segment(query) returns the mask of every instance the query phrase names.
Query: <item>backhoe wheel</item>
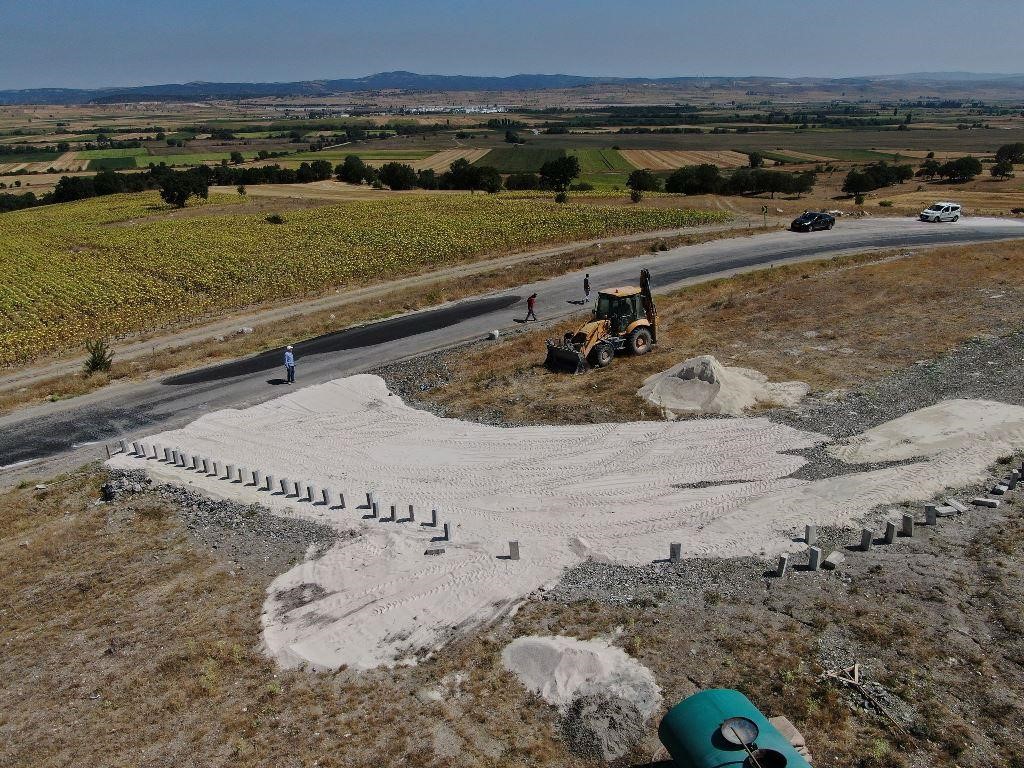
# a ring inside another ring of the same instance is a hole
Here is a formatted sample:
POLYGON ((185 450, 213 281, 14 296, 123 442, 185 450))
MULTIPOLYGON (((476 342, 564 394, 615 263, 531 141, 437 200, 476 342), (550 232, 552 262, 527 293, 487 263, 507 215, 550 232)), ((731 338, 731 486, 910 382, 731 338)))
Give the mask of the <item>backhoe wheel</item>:
POLYGON ((649 329, 645 327, 638 327, 632 332, 628 338, 628 349, 635 355, 643 355, 650 351, 652 344, 652 336, 649 329))
POLYGON ((599 343, 593 350, 590 356, 592 365, 599 368, 604 367, 611 363, 614 357, 614 349, 610 344, 604 343, 599 343))

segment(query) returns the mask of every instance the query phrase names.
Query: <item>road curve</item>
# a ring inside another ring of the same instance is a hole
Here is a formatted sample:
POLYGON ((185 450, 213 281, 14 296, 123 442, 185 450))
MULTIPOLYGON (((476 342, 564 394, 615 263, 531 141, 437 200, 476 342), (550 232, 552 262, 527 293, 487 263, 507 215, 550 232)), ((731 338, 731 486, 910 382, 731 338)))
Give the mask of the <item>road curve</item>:
MULTIPOLYGON (((124 436, 134 436, 179 427, 208 412, 229 407, 244 408, 273 398, 290 390, 281 380, 280 351, 275 350, 239 360, 153 381, 119 383, 71 400, 38 405, 0 417, 0 484, 8 484, 15 476, 50 472, 103 454, 96 443, 124 436)), ((636 283, 641 266, 651 268, 653 288, 662 292, 694 281, 770 265, 872 250, 986 242, 1024 237, 1024 221, 980 217, 963 219, 956 224, 928 224, 908 219, 885 218, 839 222, 832 232, 804 233, 776 232, 752 237, 721 240, 618 261, 590 268, 591 281, 597 287, 636 283)), ((543 321, 579 312, 582 274, 570 274, 495 294, 406 315, 296 343, 298 386, 316 384, 484 335, 488 330, 512 328, 525 314, 525 296, 538 293, 537 313, 543 321)))

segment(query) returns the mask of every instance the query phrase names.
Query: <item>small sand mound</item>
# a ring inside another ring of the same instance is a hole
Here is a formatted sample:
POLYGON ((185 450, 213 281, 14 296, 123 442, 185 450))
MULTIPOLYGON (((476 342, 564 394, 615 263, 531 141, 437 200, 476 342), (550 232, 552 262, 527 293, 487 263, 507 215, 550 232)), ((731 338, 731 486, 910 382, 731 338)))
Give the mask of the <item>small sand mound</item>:
POLYGON ((527 689, 564 711, 577 699, 588 696, 599 695, 621 698, 633 704, 646 720, 661 703, 661 694, 651 671, 620 649, 600 640, 583 641, 566 636, 527 636, 518 638, 504 648, 502 659, 505 667, 516 675, 527 689))
POLYGON ((724 366, 712 355, 703 355, 688 359, 667 370, 649 377, 636 394, 672 415, 695 414, 714 414, 741 415, 744 410, 759 404, 788 407, 796 404, 808 393, 809 385, 799 381, 771 383, 764 374, 752 369, 724 366))

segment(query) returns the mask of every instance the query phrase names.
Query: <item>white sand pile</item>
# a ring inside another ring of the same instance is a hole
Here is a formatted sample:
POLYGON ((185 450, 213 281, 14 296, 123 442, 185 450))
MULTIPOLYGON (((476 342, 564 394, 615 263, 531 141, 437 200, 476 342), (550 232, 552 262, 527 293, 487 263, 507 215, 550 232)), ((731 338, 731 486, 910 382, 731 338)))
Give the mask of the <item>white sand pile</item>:
POLYGON ((814 482, 786 478, 806 462, 792 452, 823 442, 823 437, 757 418, 504 429, 438 417, 407 406, 375 376, 356 376, 301 390, 251 408, 210 413, 187 427, 144 440, 345 493, 348 509, 332 509, 149 460, 117 455, 109 464, 132 468, 145 467, 155 479, 187 485, 214 496, 264 504, 279 515, 324 523, 361 534, 340 540, 323 557, 297 565, 270 584, 262 618, 266 648, 285 666, 366 668, 400 662, 444 643, 453 633, 505 614, 536 588, 556 582, 564 568, 589 558, 636 565, 667 557, 670 542, 682 542, 683 556, 771 555, 800 548, 791 535, 806 524, 847 525, 880 504, 926 499, 948 486, 980 481, 985 466, 1024 442, 1024 409, 996 404, 973 407, 972 400, 947 407, 989 414, 983 420, 967 418, 938 445, 924 433, 904 429, 898 440, 927 440, 931 453, 920 463, 814 482), (384 515, 396 504, 398 522, 367 518, 362 504, 369 489, 377 492, 384 515), (434 506, 452 528, 452 541, 435 541, 442 531, 421 524, 434 506), (278 596, 297 586, 321 597, 300 605, 278 596), (521 543, 521 561, 504 560, 510 539, 521 543), (404 523, 409 503, 415 505, 416 521, 404 523), (427 555, 426 550, 444 546, 445 554, 427 555))
POLYGON ((633 704, 646 720, 661 706, 661 694, 651 671, 622 650, 601 639, 585 641, 563 636, 527 636, 515 639, 503 649, 502 660, 505 668, 516 675, 524 687, 563 711, 578 698, 599 695, 623 699, 633 704))
POLYGON ((672 415, 695 414, 717 414, 740 415, 747 409, 759 404, 782 406, 795 406, 807 393, 810 387, 805 383, 796 381, 771 383, 764 374, 752 369, 724 366, 712 355, 703 355, 688 359, 647 379, 637 394, 672 415))
POLYGON ((1024 422, 1024 409, 993 401, 956 399, 944 401, 932 406, 915 411, 846 440, 843 444, 828 446, 828 453, 848 463, 865 463, 903 460, 922 457, 935 457, 952 452, 958 454, 974 452, 974 440, 982 438, 990 445, 986 455, 1012 452, 1022 439, 1021 427, 1024 422))
POLYGON ((610 762, 624 755, 644 737, 646 722, 661 704, 662 696, 651 671, 623 651, 599 639, 584 641, 562 636, 530 636, 516 639, 503 650, 502 658, 505 668, 514 673, 525 687, 559 709, 562 715, 560 731, 568 746, 573 752, 589 758, 610 762))

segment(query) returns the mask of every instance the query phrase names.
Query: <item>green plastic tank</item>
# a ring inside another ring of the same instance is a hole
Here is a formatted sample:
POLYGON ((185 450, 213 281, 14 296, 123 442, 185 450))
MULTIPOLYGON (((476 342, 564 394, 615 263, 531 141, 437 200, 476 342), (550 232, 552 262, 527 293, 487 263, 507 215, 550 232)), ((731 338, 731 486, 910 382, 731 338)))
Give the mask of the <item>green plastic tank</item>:
POLYGON ((711 689, 694 694, 669 710, 659 725, 659 737, 678 768, 756 768, 810 768, 809 763, 749 700, 740 692, 729 689, 711 689))

